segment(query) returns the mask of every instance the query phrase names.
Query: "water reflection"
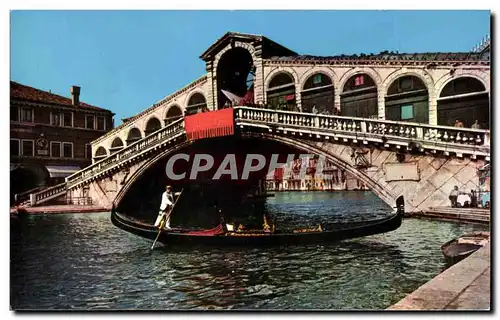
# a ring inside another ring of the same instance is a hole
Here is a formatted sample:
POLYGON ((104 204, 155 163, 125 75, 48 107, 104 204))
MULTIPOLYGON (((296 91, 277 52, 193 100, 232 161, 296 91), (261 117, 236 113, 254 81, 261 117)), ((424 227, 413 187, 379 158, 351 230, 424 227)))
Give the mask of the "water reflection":
MULTIPOLYGON (((398 230, 385 234, 329 244, 273 247, 264 249, 256 248, 159 247, 153 251, 149 250, 151 243, 114 227, 106 214, 83 214, 30 217, 24 226, 22 234, 13 234, 11 238, 11 306, 16 309, 125 309, 317 309, 382 309, 397 301, 439 273, 445 264, 440 249, 441 244, 465 232, 486 229, 479 226, 407 218, 398 230)), ((373 215, 385 215, 390 209, 372 194, 363 192, 341 193, 282 193, 268 200, 267 210, 280 217, 280 225, 289 222, 302 224, 304 219, 315 222, 340 216, 354 220, 373 215)))

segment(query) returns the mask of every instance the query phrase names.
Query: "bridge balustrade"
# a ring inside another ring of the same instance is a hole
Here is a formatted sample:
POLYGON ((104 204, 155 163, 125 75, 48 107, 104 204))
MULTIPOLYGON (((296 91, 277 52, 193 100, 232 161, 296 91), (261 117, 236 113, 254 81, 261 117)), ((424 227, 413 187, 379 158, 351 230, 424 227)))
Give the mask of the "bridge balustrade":
POLYGON ((179 119, 162 128, 150 135, 140 140, 85 168, 66 178, 66 182, 61 184, 38 192, 30 195, 32 200, 31 205, 52 199, 65 193, 69 188, 109 169, 125 161, 131 160, 138 155, 151 149, 160 143, 168 141, 171 138, 183 132, 184 128, 183 119, 179 119))
POLYGON ((327 115, 243 107, 236 107, 236 123, 251 125, 256 124, 265 124, 276 129, 295 129, 299 131, 305 129, 304 133, 336 133, 341 138, 359 139, 369 141, 383 141, 389 138, 394 138, 402 141, 404 146, 409 141, 415 142, 422 148, 466 153, 473 151, 477 154, 489 156, 490 138, 489 130, 473 129, 466 128, 441 126, 407 122, 327 115))
POLYGON ((30 205, 33 206, 38 203, 52 199, 56 198, 65 193, 67 189, 66 183, 62 183, 60 184, 59 184, 43 190, 39 192, 30 194, 30 205))
POLYGON ((160 143, 168 140, 184 130, 183 119, 179 119, 160 129, 146 137, 124 148, 110 156, 86 168, 66 178, 69 187, 73 186, 73 185, 105 171, 125 161, 130 160, 136 156, 154 147, 160 143))

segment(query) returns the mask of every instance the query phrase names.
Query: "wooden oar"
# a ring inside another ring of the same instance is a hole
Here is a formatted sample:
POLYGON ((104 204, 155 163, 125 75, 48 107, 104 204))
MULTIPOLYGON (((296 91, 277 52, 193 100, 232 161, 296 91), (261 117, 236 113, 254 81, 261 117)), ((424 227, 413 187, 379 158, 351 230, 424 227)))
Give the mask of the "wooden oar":
MULTIPOLYGON (((166 216, 164 216, 160 223, 159 230, 158 234, 152 245, 151 250, 153 250, 157 241, 158 240, 162 230, 163 230, 164 222, 166 218, 166 216)), ((181 195, 183 191, 183 189, 182 189, 174 203, 169 213, 169 217, 172 214, 173 210, 181 195)))

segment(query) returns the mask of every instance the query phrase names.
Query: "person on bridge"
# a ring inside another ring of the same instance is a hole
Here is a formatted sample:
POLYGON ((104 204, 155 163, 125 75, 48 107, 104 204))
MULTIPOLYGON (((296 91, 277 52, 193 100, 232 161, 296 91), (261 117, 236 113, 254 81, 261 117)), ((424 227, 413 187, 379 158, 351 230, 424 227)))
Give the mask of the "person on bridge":
POLYGON ((165 229, 170 229, 170 215, 173 204, 173 195, 171 186, 167 185, 166 190, 162 195, 162 199, 158 216, 156 220, 154 225, 155 227, 159 227, 161 222, 165 216, 166 215, 165 229))
POLYGON ((312 112, 314 114, 318 114, 318 108, 317 110, 316 105, 313 105, 312 112))
POLYGON ((455 127, 464 127, 464 124, 461 120, 457 119, 455 123, 455 127))

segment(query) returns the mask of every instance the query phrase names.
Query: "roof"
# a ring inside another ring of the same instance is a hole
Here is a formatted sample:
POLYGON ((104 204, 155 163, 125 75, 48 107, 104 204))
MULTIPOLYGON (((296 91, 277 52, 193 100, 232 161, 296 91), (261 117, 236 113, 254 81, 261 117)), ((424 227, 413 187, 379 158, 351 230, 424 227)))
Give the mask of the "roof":
MULTIPOLYGON (((282 53, 279 55, 289 56, 293 56, 297 55, 297 53, 267 38, 261 35, 250 34, 234 32, 227 32, 226 34, 214 42, 200 57, 202 59, 206 61, 211 57, 216 54, 233 39, 254 42, 263 43, 271 45, 273 51, 276 51, 282 53)), ((265 52, 261 53, 265 56, 266 54, 265 52)))
POLYGON ((491 50, 490 41, 490 36, 488 35, 483 39, 482 39, 480 43, 473 48, 472 52, 481 53, 488 52, 491 50))
POLYGON ((489 62, 489 56, 481 53, 473 52, 446 52, 424 53, 402 53, 385 51, 378 54, 372 54, 325 56, 301 55, 290 57, 272 57, 268 60, 275 61, 298 62, 341 62, 354 61, 365 62, 381 61, 385 62, 396 61, 422 62, 426 63, 431 62, 463 62, 467 61, 480 62, 489 62))
POLYGON ((82 102, 80 102, 78 106, 73 105, 72 99, 58 95, 28 86, 12 81, 10 81, 10 99, 16 99, 25 100, 31 102, 38 102, 48 104, 55 104, 63 106, 78 108, 82 108, 99 111, 112 112, 109 110, 101 108, 82 102))
POLYGON ((219 52, 224 47, 233 40, 237 40, 255 42, 262 45, 262 58, 267 61, 282 63, 296 63, 300 64, 317 63, 342 63, 346 62, 350 64, 371 64, 375 62, 378 64, 394 63, 413 64, 427 64, 431 62, 435 62, 441 64, 459 63, 478 64, 490 64, 490 57, 487 53, 489 46, 489 38, 487 38, 478 46, 478 50, 470 52, 438 52, 416 53, 404 53, 384 51, 377 54, 372 53, 368 54, 362 53, 360 54, 328 56, 300 55, 293 51, 261 35, 250 34, 234 32, 229 32, 213 43, 200 57, 202 59, 206 61, 219 52))

